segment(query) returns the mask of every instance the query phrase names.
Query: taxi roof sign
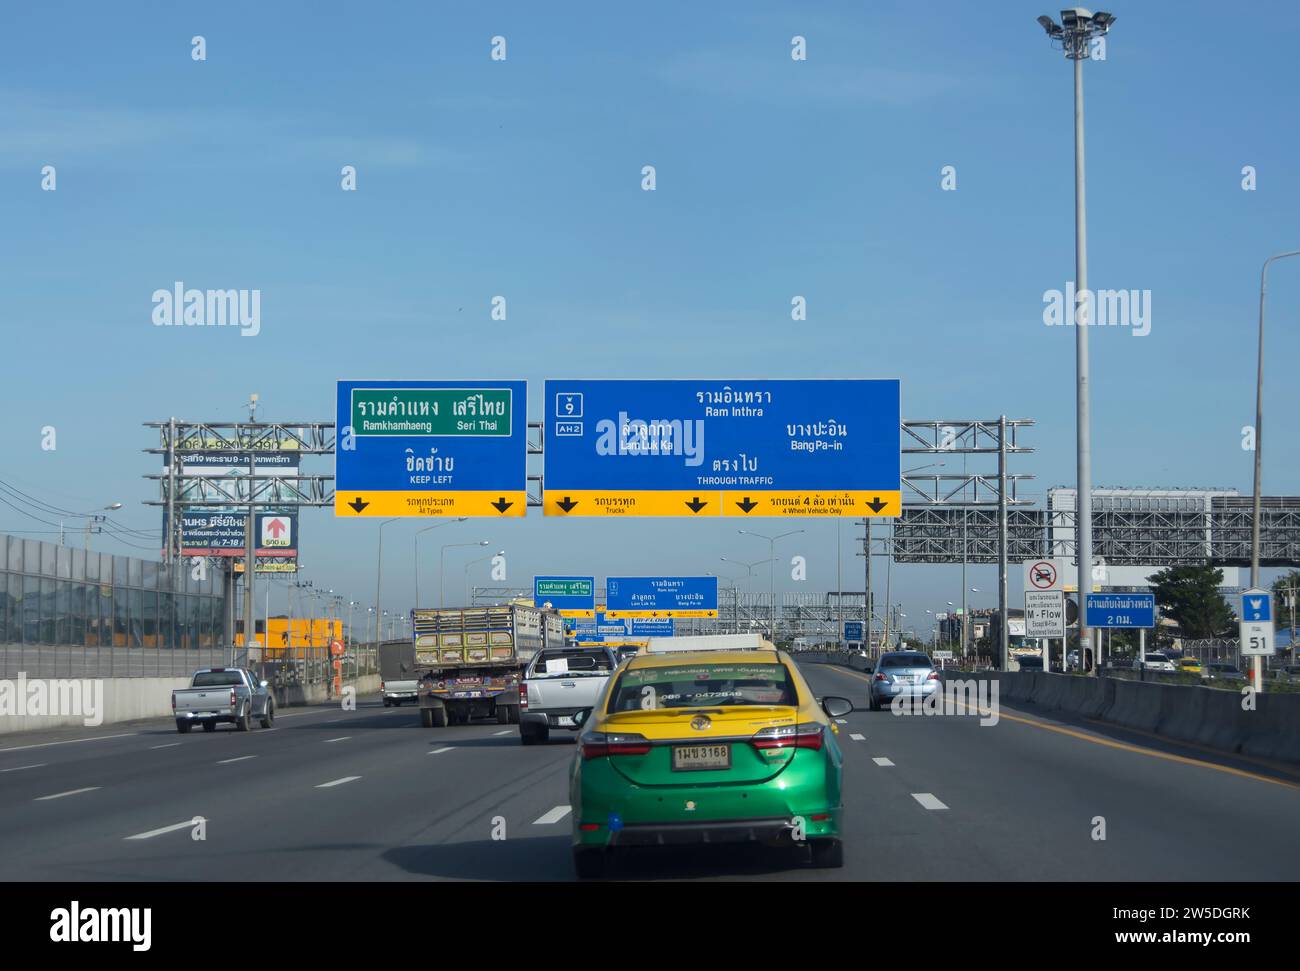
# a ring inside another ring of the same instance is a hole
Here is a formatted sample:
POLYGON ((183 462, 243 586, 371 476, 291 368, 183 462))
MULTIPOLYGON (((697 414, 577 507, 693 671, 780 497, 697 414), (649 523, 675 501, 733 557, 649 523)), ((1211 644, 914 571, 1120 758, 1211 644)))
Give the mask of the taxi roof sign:
POLYGON ((749 649, 776 650, 775 645, 760 634, 741 633, 743 634, 698 635, 675 637, 651 637, 645 649, 645 653, 665 653, 687 651, 729 651, 749 649))

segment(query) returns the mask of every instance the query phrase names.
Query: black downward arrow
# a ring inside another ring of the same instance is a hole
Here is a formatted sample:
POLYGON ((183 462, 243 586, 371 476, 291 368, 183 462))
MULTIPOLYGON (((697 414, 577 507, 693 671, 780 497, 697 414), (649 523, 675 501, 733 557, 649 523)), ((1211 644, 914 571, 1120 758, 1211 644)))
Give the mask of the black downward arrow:
POLYGON ((872 501, 866 504, 872 511, 878 513, 889 504, 880 500, 878 496, 874 496, 872 501))
POLYGON ((514 504, 513 502, 506 501, 502 495, 497 501, 490 504, 494 507, 497 508, 500 513, 504 514, 508 508, 514 504))
POLYGON ((751 501, 748 496, 745 496, 743 502, 737 502, 736 504, 747 514, 759 504, 751 501))
POLYGON ((569 496, 565 495, 564 500, 556 503, 566 513, 570 511, 578 504, 576 501, 572 501, 569 496))
POLYGON ((367 507, 369 503, 364 501, 357 495, 351 503, 347 503, 347 505, 354 509, 357 514, 361 513, 363 509, 367 507))
POLYGON ((699 500, 698 496, 694 496, 691 501, 684 503, 696 514, 709 503, 708 502, 699 500))

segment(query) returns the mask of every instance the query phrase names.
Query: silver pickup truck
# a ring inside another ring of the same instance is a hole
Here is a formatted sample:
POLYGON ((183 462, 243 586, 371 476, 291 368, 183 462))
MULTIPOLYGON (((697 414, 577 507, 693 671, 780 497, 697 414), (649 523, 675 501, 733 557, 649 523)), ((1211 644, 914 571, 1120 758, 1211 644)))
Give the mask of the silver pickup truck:
POLYGON ((189 688, 172 690, 172 707, 178 732, 187 734, 195 724, 202 724, 205 731, 214 731, 219 722, 233 723, 239 731, 248 731, 255 717, 263 728, 270 728, 274 722, 275 704, 266 681, 260 681, 244 668, 211 668, 195 671, 189 688))
POLYGON ((614 652, 606 647, 566 647, 545 649, 539 652, 527 668, 520 686, 520 740, 523 745, 546 743, 551 729, 579 730, 572 716, 580 710, 593 707, 619 662, 614 652))

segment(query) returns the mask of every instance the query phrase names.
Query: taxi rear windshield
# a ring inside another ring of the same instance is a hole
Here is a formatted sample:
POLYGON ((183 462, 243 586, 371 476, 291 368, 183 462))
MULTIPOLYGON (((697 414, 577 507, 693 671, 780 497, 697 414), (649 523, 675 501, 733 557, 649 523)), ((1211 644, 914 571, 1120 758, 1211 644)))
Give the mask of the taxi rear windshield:
POLYGON ((626 670, 619 676, 611 693, 608 712, 709 707, 797 705, 797 694, 786 667, 781 664, 757 664, 689 664, 626 670))

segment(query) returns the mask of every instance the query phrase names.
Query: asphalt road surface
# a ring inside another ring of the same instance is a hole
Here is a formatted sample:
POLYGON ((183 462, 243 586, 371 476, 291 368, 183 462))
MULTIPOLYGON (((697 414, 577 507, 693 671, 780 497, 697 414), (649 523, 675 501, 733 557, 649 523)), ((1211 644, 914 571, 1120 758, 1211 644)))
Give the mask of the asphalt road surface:
MULTIPOLYGON (((543 747, 520 746, 517 727, 484 722, 441 729, 422 729, 414 707, 387 708, 368 698, 352 713, 325 707, 282 711, 273 730, 178 734, 170 720, 0 736, 0 879, 80 881, 175 880, 572 880, 567 774, 575 746, 567 733, 543 747), (191 838, 195 816, 206 819, 206 840, 191 838)), ((981 726, 976 716, 906 717, 867 711, 864 674, 807 663, 802 667, 817 693, 847 696, 861 707, 838 725, 845 756, 845 868, 811 870, 798 852, 746 846, 637 851, 617 860, 612 877, 628 879, 939 880, 1292 880, 1300 850, 1300 772, 1179 746, 1081 721, 1069 722, 1005 705, 997 725, 981 726)))

